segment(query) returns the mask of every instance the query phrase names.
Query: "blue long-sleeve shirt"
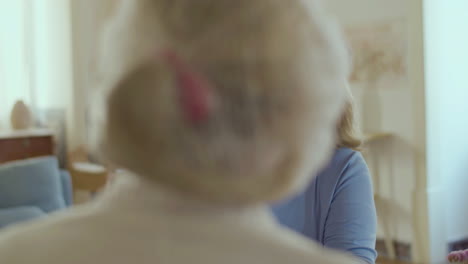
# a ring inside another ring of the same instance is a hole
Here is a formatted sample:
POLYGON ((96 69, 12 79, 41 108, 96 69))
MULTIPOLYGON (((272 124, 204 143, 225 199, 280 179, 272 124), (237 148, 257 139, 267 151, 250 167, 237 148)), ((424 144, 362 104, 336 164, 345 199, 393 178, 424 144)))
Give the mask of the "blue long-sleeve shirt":
POLYGON ((273 206, 273 211, 280 223, 320 243, 326 247, 347 251, 369 263, 374 264, 377 256, 375 248, 377 222, 370 174, 362 155, 358 152, 345 148, 341 148, 336 151, 331 162, 326 169, 319 174, 307 188, 305 192, 286 202, 273 206))

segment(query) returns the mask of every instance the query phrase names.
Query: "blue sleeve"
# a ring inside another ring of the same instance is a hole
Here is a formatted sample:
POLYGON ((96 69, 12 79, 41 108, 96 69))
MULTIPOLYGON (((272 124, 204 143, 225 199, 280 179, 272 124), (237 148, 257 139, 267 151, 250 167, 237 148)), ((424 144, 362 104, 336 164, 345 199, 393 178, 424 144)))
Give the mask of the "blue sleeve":
POLYGON ((338 181, 333 196, 325 225, 324 236, 324 245, 327 247, 347 251, 371 264, 375 263, 377 255, 375 248, 377 221, 376 212, 370 175, 366 164, 361 154, 355 151, 346 164, 338 181))

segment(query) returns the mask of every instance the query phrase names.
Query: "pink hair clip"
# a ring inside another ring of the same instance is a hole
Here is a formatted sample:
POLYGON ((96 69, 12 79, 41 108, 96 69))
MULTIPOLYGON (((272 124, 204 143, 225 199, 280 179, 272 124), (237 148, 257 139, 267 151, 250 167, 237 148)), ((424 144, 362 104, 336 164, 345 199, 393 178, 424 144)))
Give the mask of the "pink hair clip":
POLYGON ((462 251, 457 251, 451 252, 448 256, 448 261, 452 263, 462 263, 466 261, 468 261, 468 250, 460 250, 462 251))
POLYGON ((180 103, 186 119, 193 125, 197 125, 207 120, 213 109, 213 88, 211 82, 199 73, 190 68, 174 51, 167 50, 161 55, 173 69, 176 75, 180 103))

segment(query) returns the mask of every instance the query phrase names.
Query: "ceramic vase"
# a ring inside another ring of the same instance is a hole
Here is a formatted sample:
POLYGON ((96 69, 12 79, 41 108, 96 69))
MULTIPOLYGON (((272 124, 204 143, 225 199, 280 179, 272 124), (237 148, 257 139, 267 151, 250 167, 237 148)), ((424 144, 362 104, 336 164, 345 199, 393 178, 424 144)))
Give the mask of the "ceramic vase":
POLYGON ((23 130, 32 128, 33 124, 33 117, 31 112, 28 106, 21 100, 16 102, 11 112, 11 127, 15 130, 23 130))

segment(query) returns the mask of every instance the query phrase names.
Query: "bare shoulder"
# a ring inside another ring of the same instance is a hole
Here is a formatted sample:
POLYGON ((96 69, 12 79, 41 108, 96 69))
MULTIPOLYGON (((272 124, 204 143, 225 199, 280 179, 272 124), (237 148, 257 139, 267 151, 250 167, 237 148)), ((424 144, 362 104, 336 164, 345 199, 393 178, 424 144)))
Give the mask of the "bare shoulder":
POLYGON ((260 233, 256 239, 252 239, 252 243, 257 245, 250 247, 254 249, 243 249, 246 256, 249 252, 253 256, 258 256, 256 263, 280 263, 303 264, 353 264, 360 263, 353 256, 333 250, 328 249, 287 229, 279 228, 273 229, 268 234, 264 233, 260 233))
POLYGON ((85 207, 50 217, 49 219, 10 228, 0 233, 0 263, 28 264, 33 263, 59 264, 67 260, 67 264, 98 263, 132 263, 136 259, 143 264, 149 264, 162 259, 169 263, 210 264, 214 263, 235 264, 241 263, 272 264, 286 263, 297 264, 352 264, 357 263, 352 257, 326 249, 286 229, 260 221, 255 224, 229 221, 217 221, 216 219, 195 217, 188 219, 179 219, 172 217, 156 217, 152 214, 147 217, 142 213, 133 215, 121 210, 103 211, 85 207))
POLYGON ((301 238, 295 238, 296 243, 292 243, 293 241, 291 240, 291 249, 287 245, 290 243, 279 246, 282 248, 286 248, 289 252, 291 258, 296 262, 292 263, 303 264, 317 263, 324 264, 353 264, 357 263, 356 259, 352 256, 344 253, 333 250, 327 249, 316 243, 300 237, 301 238), (293 249, 292 245, 296 245, 293 249))
POLYGON ((90 207, 82 207, 53 215, 38 221, 30 222, 13 226, 0 231, 0 263, 16 263, 14 264, 33 263, 41 259, 46 260, 57 258, 57 261, 66 254, 65 250, 76 241, 81 240, 92 233, 93 225, 86 226, 87 233, 81 224, 77 223, 86 222, 92 223, 94 221, 87 221, 87 219, 98 219, 97 215, 91 213, 90 207))

